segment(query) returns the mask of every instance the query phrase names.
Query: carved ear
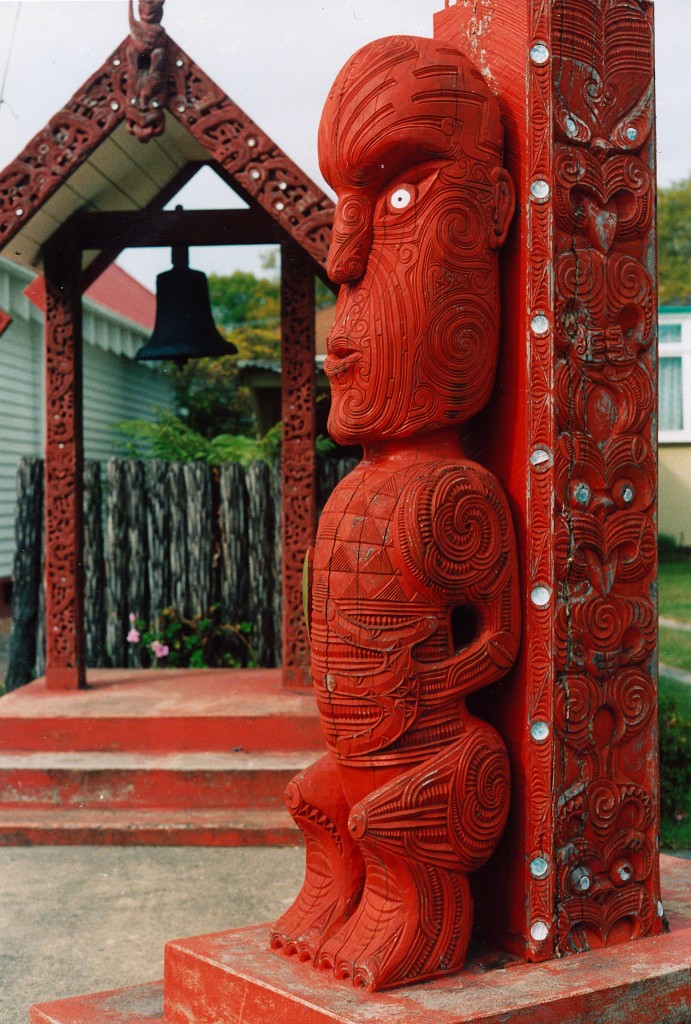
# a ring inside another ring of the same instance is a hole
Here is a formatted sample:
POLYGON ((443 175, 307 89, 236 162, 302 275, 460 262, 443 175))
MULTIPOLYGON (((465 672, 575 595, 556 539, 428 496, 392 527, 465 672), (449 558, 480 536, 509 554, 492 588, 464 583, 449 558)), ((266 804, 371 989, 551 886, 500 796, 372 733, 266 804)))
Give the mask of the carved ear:
POLYGON ((493 230, 490 236, 490 247, 499 248, 505 241, 515 208, 515 189, 512 179, 506 170, 502 168, 495 168, 492 173, 495 185, 495 197, 493 230))

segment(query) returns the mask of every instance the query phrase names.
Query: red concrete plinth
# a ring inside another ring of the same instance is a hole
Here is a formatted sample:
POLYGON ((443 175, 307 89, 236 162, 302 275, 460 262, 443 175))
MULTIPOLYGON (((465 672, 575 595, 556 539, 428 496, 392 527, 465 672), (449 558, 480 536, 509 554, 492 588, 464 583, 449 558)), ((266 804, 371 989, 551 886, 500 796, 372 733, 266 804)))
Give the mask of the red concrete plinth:
POLYGON ((264 925, 170 942, 166 947, 163 1006, 158 984, 49 1003, 31 1009, 31 1024, 183 1024, 334 1024, 566 1024, 687 1024, 691 1018, 691 890, 688 861, 662 857, 663 882, 671 933, 539 964, 527 964, 487 950, 474 950, 466 969, 456 977, 372 995, 267 950, 268 926, 264 925))

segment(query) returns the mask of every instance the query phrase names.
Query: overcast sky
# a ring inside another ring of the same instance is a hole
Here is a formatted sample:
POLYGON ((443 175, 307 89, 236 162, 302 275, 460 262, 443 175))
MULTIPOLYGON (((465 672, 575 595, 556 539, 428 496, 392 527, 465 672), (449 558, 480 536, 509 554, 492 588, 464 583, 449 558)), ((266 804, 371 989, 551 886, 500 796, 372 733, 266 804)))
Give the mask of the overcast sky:
MULTIPOLYGON (((432 14, 444 7, 444 0, 166 0, 163 25, 176 42, 324 189, 317 162, 316 137, 321 108, 334 76, 351 53, 369 40, 392 33, 432 34, 432 14)), ((6 165, 128 33, 127 0, 0 0, 0 83, 5 79, 0 106, 0 168, 6 165)), ((691 40, 690 17, 691 0, 656 0, 658 139, 658 180, 663 185, 685 177, 691 170, 691 40)), ((225 274, 240 266, 259 269, 255 252, 209 248, 192 251, 191 265, 225 274)), ((120 258, 124 266, 151 287, 156 273, 169 268, 169 256, 164 250, 130 251, 120 258)), ((185 206, 229 206, 229 190, 209 172, 202 186, 191 184, 181 196, 185 206)))

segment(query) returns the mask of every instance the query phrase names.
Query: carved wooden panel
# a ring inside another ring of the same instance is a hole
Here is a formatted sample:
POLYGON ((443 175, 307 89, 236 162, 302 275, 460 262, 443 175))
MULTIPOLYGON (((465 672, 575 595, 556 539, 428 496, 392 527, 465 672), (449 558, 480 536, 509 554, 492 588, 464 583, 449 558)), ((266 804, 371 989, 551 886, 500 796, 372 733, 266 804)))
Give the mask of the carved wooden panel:
POLYGON ((492 906, 486 938, 534 961, 663 930, 657 864, 657 787, 656 678, 655 373, 654 156, 652 130, 652 4, 645 0, 520 0, 511 4, 498 0, 460 1, 435 16, 435 36, 475 54, 500 103, 507 132, 507 164, 517 184, 521 212, 509 240, 502 278, 505 283, 503 350, 505 357, 485 428, 489 464, 507 488, 517 516, 525 627, 520 660, 507 691, 507 703, 492 710, 491 720, 504 729, 513 763, 521 765, 511 818, 496 867, 482 878, 492 906))
POLYGON ((660 932, 662 925, 658 911, 656 720, 656 552, 655 371, 656 281, 651 223, 654 206, 652 161, 653 95, 652 5, 646 0, 573 0, 567 9, 556 5, 552 15, 554 141, 555 275, 555 571, 559 582, 555 622, 555 724, 559 747, 555 757, 556 951, 561 954, 660 932))

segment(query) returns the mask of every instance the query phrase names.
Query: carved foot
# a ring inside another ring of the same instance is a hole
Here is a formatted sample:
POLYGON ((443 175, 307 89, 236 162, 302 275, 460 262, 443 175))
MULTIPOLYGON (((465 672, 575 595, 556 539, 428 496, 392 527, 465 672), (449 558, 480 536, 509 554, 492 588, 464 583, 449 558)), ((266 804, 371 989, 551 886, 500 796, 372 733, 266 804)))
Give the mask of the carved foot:
POLYGON ((270 935, 271 948, 288 956, 296 956, 302 961, 313 959, 323 940, 342 927, 355 910, 363 888, 365 869, 363 859, 347 828, 348 809, 334 762, 328 754, 292 780, 286 790, 286 803, 291 814, 306 838, 306 866, 303 886, 294 903, 273 925, 270 935))
POLYGON ((467 877, 457 872, 422 865, 398 863, 396 871, 382 862, 377 863, 368 859, 367 883, 357 911, 343 929, 324 942, 318 952, 314 962, 318 969, 332 971, 336 977, 373 991, 444 975, 460 969, 466 954, 472 916, 471 902, 467 877))

